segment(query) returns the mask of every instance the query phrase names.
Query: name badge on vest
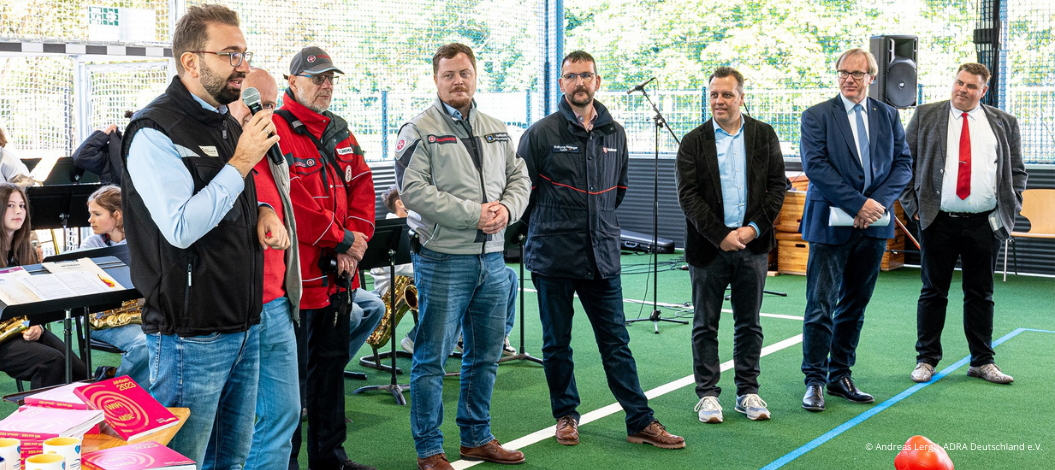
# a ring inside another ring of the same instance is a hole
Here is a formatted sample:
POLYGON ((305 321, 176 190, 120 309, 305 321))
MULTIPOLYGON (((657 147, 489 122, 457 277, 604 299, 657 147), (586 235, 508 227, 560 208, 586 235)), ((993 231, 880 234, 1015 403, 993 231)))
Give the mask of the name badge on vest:
POLYGON ((204 153, 208 156, 213 157, 217 157, 219 156, 217 148, 214 146, 199 146, 199 147, 202 151, 204 153))
POLYGON ((577 145, 555 145, 551 147, 553 153, 581 153, 581 147, 577 145))
POLYGON ((353 153, 353 149, 350 147, 347 147, 343 148, 337 148, 335 152, 339 155, 347 155, 353 153))

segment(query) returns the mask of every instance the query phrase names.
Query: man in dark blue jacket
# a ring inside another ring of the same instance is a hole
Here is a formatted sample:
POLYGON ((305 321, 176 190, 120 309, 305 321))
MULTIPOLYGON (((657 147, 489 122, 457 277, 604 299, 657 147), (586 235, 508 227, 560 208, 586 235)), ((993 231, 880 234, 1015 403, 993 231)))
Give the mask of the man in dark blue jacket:
POLYGON ((625 411, 629 443, 649 443, 660 448, 684 448, 683 438, 668 433, 654 417, 638 379, 635 362, 628 346, 629 338, 623 313, 620 274, 620 232, 616 212, 627 188, 628 153, 625 132, 602 104, 592 99, 601 82, 593 59, 587 52, 575 51, 566 56, 562 63, 560 110, 534 124, 521 139, 517 154, 526 161, 532 184, 530 204, 524 218, 529 224, 525 261, 539 295, 539 305, 544 337, 543 356, 553 415, 557 420, 556 439, 562 445, 578 444, 579 397, 574 378, 574 366, 570 344, 574 295, 578 294, 584 309, 592 324, 611 390, 625 411))
POLYGON ((911 161, 898 111, 885 103, 867 97, 868 88, 878 70, 874 55, 862 49, 850 49, 836 63, 840 96, 806 109, 801 118, 801 162, 810 182, 800 228, 804 240, 809 242, 806 295, 807 299, 803 330, 803 371, 807 388, 802 403, 803 408, 816 413, 826 408, 822 392, 827 383, 828 393, 856 403, 871 403, 875 398, 857 388, 851 376, 865 309, 872 295, 888 238, 894 238, 894 222, 889 220, 895 202, 911 176, 911 161))

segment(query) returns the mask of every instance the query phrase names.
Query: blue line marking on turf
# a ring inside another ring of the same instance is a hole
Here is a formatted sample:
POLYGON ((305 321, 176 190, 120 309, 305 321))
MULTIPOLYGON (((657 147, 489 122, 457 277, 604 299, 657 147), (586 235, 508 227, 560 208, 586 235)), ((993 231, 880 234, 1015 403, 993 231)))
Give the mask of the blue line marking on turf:
MULTIPOLYGON (((931 381, 917 384, 903 391, 895 396, 868 410, 783 456, 762 468, 762 470, 774 470, 782 467, 808 452, 820 446, 857 425, 887 409, 922 389, 936 382, 969 362, 970 355, 945 368, 934 375, 931 381)), ((1027 328, 1018 328, 991 343, 994 348, 1025 331, 1055 334, 1055 331, 1027 328)))

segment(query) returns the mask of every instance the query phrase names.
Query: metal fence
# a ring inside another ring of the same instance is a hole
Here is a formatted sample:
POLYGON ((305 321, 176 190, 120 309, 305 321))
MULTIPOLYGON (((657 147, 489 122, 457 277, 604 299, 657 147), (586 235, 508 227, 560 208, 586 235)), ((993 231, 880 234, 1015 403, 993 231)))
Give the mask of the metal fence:
MULTIPOLYGON (((403 123, 428 107, 435 98, 433 94, 412 94, 381 92, 348 96, 335 100, 332 109, 338 114, 352 116, 349 124, 372 162, 391 158, 391 144, 403 123)), ((809 107, 834 97, 839 91, 834 88, 815 88, 811 89, 747 89, 744 111, 756 118, 772 125, 780 138, 785 155, 798 156, 800 133, 800 115, 809 107)), ((1008 111, 1018 117, 1022 139, 1023 154, 1026 163, 1055 163, 1055 87, 1008 86, 1008 111)), ((628 95, 623 91, 598 92, 594 98, 603 103, 626 130, 630 152, 652 154, 655 148, 654 110, 641 94, 628 95)), ((709 118, 705 89, 697 90, 663 90, 651 92, 650 96, 664 116, 679 139, 709 118)), ((515 137, 541 117, 531 114, 533 94, 529 92, 477 93, 476 100, 480 110, 507 123, 515 137)), ((922 104, 949 99, 950 86, 918 86, 918 102, 922 104)), ((676 153, 678 144, 664 128, 659 134, 659 152, 668 155, 676 153)), ((902 124, 907 125, 914 113, 914 109, 901 110, 902 124)))

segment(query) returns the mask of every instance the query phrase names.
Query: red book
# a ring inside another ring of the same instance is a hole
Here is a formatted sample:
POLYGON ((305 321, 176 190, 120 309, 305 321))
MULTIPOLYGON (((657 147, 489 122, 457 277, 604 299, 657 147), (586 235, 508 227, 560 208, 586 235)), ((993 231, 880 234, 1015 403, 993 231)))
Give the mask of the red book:
POLYGON ((91 409, 81 398, 74 394, 74 389, 89 384, 86 382, 75 382, 70 384, 53 388, 49 390, 32 395, 26 397, 24 401, 26 406, 32 406, 50 408, 85 410, 91 409))
POLYGON ((75 388, 74 393, 85 401, 91 408, 104 411, 106 423, 124 440, 132 440, 152 432, 178 424, 178 418, 169 411, 133 380, 126 375, 112 379, 75 388))
POLYGON ((156 469, 179 470, 196 470, 195 462, 164 446, 152 441, 99 450, 84 455, 81 462, 83 470, 141 470, 156 469))

